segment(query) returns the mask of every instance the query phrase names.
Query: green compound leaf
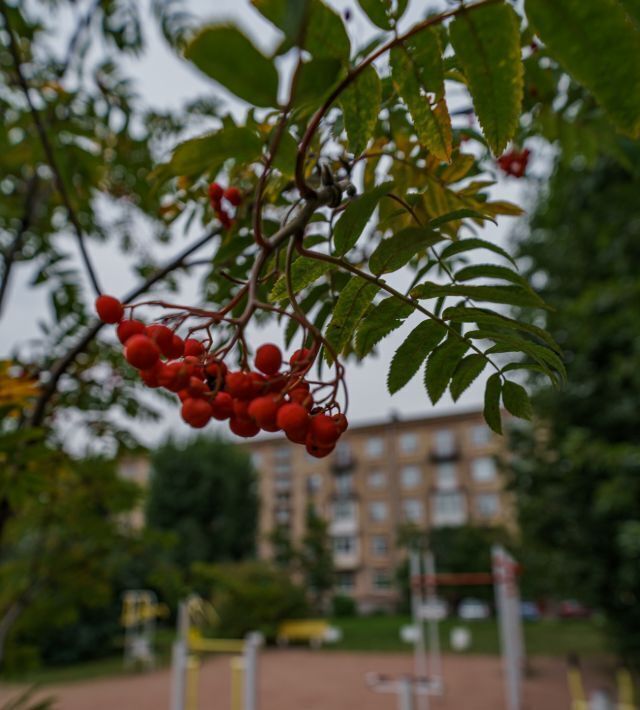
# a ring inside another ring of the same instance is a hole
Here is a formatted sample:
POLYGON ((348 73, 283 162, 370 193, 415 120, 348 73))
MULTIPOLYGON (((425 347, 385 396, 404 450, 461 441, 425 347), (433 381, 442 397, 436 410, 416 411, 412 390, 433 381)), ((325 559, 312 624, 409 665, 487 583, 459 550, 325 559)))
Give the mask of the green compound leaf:
POLYGON ((377 121, 382 97, 382 87, 380 79, 374 67, 370 65, 364 69, 351 86, 342 94, 341 103, 347 135, 351 152, 358 156, 363 153, 373 135, 377 121))
POLYGON ((356 353, 359 357, 363 357, 370 353, 373 349, 382 339, 402 325, 405 320, 414 310, 412 306, 392 296, 385 299, 378 304, 371 307, 362 320, 356 335, 356 353))
POLYGON ((473 383, 486 367, 487 361, 483 355, 477 354, 472 354, 463 358, 459 363, 452 377, 451 381, 450 390, 453 400, 457 401, 463 392, 473 383))
POLYGON ((548 308, 542 299, 531 290, 519 286, 495 284, 470 286, 454 284, 442 285, 431 282, 426 282, 411 290, 411 297, 422 299, 430 299, 445 296, 453 296, 506 305, 526 307, 548 308))
POLYGON ((367 224, 382 197, 390 191, 393 185, 392 181, 388 181, 353 200, 347 207, 335 226, 334 233, 335 255, 342 256, 354 246, 367 224))
POLYGON ((476 8, 460 13, 450 27, 450 37, 459 63, 467 81, 477 115, 485 136, 495 155, 501 154, 517 130, 523 94, 523 79, 524 71, 521 59, 519 20, 514 10, 506 4, 495 4, 476 8))
POLYGON ((232 25, 205 26, 186 47, 185 56, 205 74, 216 81, 236 96, 256 106, 272 107, 277 105, 278 83, 278 73, 274 64, 260 52, 242 32, 232 25))
POLYGON ((500 399, 502 387, 501 379, 499 374, 495 373, 488 378, 486 385, 484 400, 484 416, 485 420, 491 429, 498 434, 502 434, 502 430, 500 406, 500 399))
POLYGON ((393 12, 393 4, 392 0, 359 0, 360 6, 374 24, 383 29, 388 30, 392 29, 394 25, 394 21, 400 18, 406 9, 409 0, 397 0, 396 5, 396 10, 393 12))
POLYGON ((504 405, 509 412, 515 416, 524 419, 531 419, 533 413, 530 399, 524 387, 516 383, 507 380, 504 383, 502 391, 502 398, 504 405))
MULTIPOLYGON (((345 347, 350 344, 354 333, 358 325, 371 303, 379 288, 377 285, 354 276, 350 278, 347 284, 341 292, 334 309, 332 318, 326 330, 326 339, 333 347, 337 353, 342 352, 345 347)), ((325 350, 325 358, 331 363, 330 354, 325 350)))
MULTIPOLYGON (((294 293, 297 293, 314 282, 320 277, 336 268, 334 264, 311 258, 300 257, 291 264, 291 282, 294 293)), ((288 298, 287 293, 286 279, 283 274, 278 280, 272 289, 269 295, 269 301, 274 302, 284 300, 288 298)))
POLYGON ((479 220, 487 220, 497 224, 496 220, 489 216, 475 210, 463 208, 444 214, 429 221, 429 226, 433 228, 439 227, 441 225, 453 221, 458 221, 467 218, 479 220))
POLYGON ((550 54, 580 83, 594 95, 619 130, 633 137, 640 136, 640 10, 640 6, 636 0, 599 0, 593 3, 582 0, 526 0, 525 7, 527 15, 533 27, 547 46, 550 54))
POLYGON ((425 320, 418 325, 408 336, 396 352, 392 360, 387 380, 388 391, 392 394, 396 392, 406 385, 417 372, 428 355, 438 344, 446 333, 446 328, 443 324, 433 320, 425 320))
POLYGON ((527 280, 517 272, 505 266, 493 264, 476 264, 464 267, 455 273, 455 280, 462 282, 472 280, 478 278, 497 278, 505 280, 530 290, 530 286, 527 280))
POLYGON ((515 262, 511 256, 502 248, 492 243, 480 238, 469 238, 454 242, 445 248, 441 254, 441 258, 446 259, 452 256, 472 250, 482 248, 493 252, 503 257, 509 261, 515 266, 515 262))
POLYGON ((417 254, 429 248, 443 239, 442 235, 427 228, 415 227, 409 227, 382 241, 370 256, 369 267, 372 273, 377 275, 385 273, 390 273, 403 267, 417 254))
POLYGON ((444 72, 442 58, 442 48, 438 33, 430 28, 413 36, 391 51, 390 56, 393 83, 408 108, 420 140, 438 159, 450 162, 452 149, 452 138, 451 121, 444 97, 444 72))
POLYGON ((447 340, 435 349, 431 354, 426 364, 424 381, 426 389, 432 403, 436 404, 444 393, 451 379, 463 356, 469 347, 469 343, 454 335, 450 335, 447 340))

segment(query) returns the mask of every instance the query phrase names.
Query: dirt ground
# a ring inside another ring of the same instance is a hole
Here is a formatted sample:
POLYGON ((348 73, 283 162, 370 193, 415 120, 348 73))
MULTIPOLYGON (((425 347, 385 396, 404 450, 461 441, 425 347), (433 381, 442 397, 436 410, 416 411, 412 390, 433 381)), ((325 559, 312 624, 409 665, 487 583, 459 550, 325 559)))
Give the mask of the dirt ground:
MULTIPOLYGON (((373 693, 364 683, 365 673, 373 671, 390 675, 410 673, 412 661, 410 655, 396 654, 286 650, 267 650, 260 656, 260 710, 396 710, 396 697, 373 693)), ((80 682, 43 689, 43 695, 53 695, 58 699, 57 710, 169 710, 170 670, 161 670, 145 674, 80 682)), ((448 656, 443 659, 445 697, 431 699, 430 710, 500 710, 504 708, 501 664, 498 657, 470 656, 448 656)), ((567 710, 570 706, 563 659, 535 658, 530 663, 530 671, 525 681, 523 710, 567 710)), ((200 677, 199 710, 229 710, 229 657, 218 656, 204 661, 200 677)), ((604 684, 601 672, 587 668, 584 675, 591 680, 590 687, 604 684)), ((0 689, 0 706, 19 689, 5 686, 0 689)))

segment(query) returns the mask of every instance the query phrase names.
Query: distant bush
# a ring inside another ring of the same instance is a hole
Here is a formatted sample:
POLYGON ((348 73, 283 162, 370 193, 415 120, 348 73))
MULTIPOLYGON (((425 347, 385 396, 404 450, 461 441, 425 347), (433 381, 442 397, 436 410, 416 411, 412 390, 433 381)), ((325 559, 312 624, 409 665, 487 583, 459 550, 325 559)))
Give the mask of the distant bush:
POLYGON ((352 597, 344 595, 335 595, 332 600, 332 616, 338 618, 353 617, 357 615, 357 609, 355 601, 352 597))

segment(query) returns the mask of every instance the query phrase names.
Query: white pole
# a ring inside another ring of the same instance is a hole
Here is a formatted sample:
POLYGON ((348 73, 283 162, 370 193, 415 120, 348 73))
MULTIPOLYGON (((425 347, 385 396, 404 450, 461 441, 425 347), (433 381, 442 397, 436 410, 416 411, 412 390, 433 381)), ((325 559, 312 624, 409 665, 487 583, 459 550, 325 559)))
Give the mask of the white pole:
MULTIPOLYGON (((434 613, 430 617, 428 621, 429 641, 429 682, 435 685, 434 690, 438 693, 442 692, 443 683, 439 631, 439 622, 434 613)), ((436 572, 435 562, 435 558, 432 552, 428 551, 424 556, 424 568, 427 579, 426 584, 426 593, 427 605, 431 607, 435 613, 437 603, 437 596, 435 576, 436 572)))
POLYGON ((259 710, 258 695, 258 650, 263 639, 260 633, 252 632, 247 635, 245 640, 244 661, 244 706, 243 710, 259 710))
POLYGON ((398 706, 399 710, 413 710, 413 691, 411 678, 400 678, 397 682, 398 706))
MULTIPOLYGON (((428 667, 425 646, 425 638, 423 621, 421 609, 424 604, 421 564, 420 556, 417 550, 411 550, 410 555, 410 572, 411 600, 413 623, 416 630, 416 635, 414 645, 414 673, 417 679, 428 679, 428 667)), ((418 710, 428 710, 429 705, 428 694, 418 697, 418 710)))
POLYGON ((185 710, 186 674, 188 650, 187 645, 188 631, 189 621, 187 603, 183 601, 179 603, 177 625, 177 638, 173 645, 172 654, 172 683, 171 710, 185 710))

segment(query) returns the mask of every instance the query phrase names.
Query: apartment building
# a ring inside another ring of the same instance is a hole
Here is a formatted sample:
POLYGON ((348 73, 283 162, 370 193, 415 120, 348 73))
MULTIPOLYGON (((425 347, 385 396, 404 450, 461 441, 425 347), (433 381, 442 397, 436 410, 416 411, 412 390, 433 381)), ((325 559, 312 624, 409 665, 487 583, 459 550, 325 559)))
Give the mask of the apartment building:
POLYGON ((275 556, 271 533, 278 528, 295 543, 303 537, 308 503, 328 521, 336 572, 336 592, 352 595, 361 611, 392 608, 398 599, 393 579, 403 553, 395 545, 397 529, 408 522, 424 530, 436 527, 468 524, 513 526, 513 511, 510 496, 505 489, 495 460, 505 443, 488 429, 479 410, 410 420, 393 419, 370 425, 352 427, 344 435, 333 453, 325 459, 316 459, 307 455, 303 447, 291 444, 281 437, 253 441, 246 444, 258 472, 261 507, 259 526, 259 555, 266 560, 275 556))

